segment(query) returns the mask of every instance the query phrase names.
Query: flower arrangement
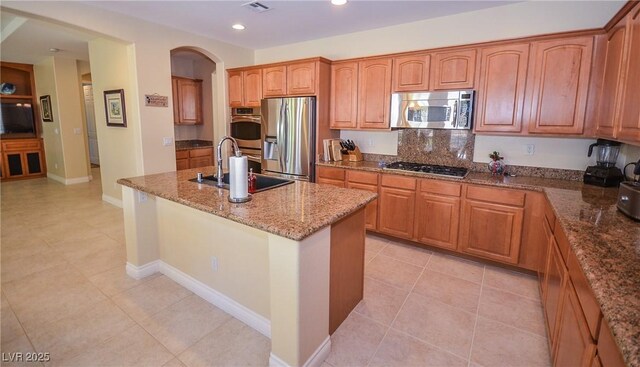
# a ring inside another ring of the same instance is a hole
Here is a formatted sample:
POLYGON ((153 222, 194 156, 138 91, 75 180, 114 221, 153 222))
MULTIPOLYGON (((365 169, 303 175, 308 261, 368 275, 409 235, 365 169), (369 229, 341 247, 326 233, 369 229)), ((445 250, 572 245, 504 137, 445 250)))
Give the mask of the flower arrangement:
POLYGON ((505 171, 506 166, 503 161, 504 157, 500 156, 500 152, 494 151, 488 155, 493 160, 489 163, 488 167, 490 171, 493 175, 503 175, 505 171))

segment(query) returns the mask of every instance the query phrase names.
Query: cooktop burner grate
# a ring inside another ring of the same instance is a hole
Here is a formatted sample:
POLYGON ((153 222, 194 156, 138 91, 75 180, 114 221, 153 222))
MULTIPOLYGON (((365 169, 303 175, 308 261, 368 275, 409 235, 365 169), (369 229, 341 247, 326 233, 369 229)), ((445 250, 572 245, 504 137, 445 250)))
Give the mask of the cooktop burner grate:
POLYGON ((407 162, 393 162, 395 163, 390 163, 385 166, 386 169, 391 169, 408 171, 425 173, 450 177, 457 178, 464 178, 468 172, 467 168, 436 165, 426 164, 407 162))

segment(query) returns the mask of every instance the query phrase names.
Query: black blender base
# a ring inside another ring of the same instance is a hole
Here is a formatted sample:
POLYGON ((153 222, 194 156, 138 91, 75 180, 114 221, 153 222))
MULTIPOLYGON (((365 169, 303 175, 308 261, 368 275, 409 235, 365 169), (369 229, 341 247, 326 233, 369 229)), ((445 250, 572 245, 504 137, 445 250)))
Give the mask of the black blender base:
POLYGON ((623 179, 623 175, 620 169, 616 167, 611 167, 591 166, 586 168, 587 169, 583 177, 583 180, 585 184, 593 185, 603 187, 617 187, 623 179))

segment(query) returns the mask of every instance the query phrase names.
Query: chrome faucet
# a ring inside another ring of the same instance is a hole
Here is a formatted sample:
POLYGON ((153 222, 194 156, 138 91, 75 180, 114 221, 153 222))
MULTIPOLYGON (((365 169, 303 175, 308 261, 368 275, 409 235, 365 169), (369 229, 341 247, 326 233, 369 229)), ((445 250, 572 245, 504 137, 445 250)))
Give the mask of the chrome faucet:
POLYGON ((224 187, 223 181, 222 158, 222 145, 225 140, 231 140, 232 142, 234 154, 236 156, 240 156, 241 153, 238 147, 237 141, 232 137, 228 136, 224 136, 220 141, 217 147, 217 182, 216 187, 224 187))

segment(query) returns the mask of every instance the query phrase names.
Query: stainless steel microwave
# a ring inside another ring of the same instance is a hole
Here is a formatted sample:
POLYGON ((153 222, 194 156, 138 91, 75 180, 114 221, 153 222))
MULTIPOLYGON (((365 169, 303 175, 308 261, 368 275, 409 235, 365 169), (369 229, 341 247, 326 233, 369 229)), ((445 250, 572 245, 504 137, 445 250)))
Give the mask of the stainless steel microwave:
POLYGON ((474 94, 474 90, 458 90, 456 91, 421 92, 407 93, 396 93, 392 94, 391 117, 390 125, 392 129, 405 128, 453 129, 471 129, 472 123, 474 94))

